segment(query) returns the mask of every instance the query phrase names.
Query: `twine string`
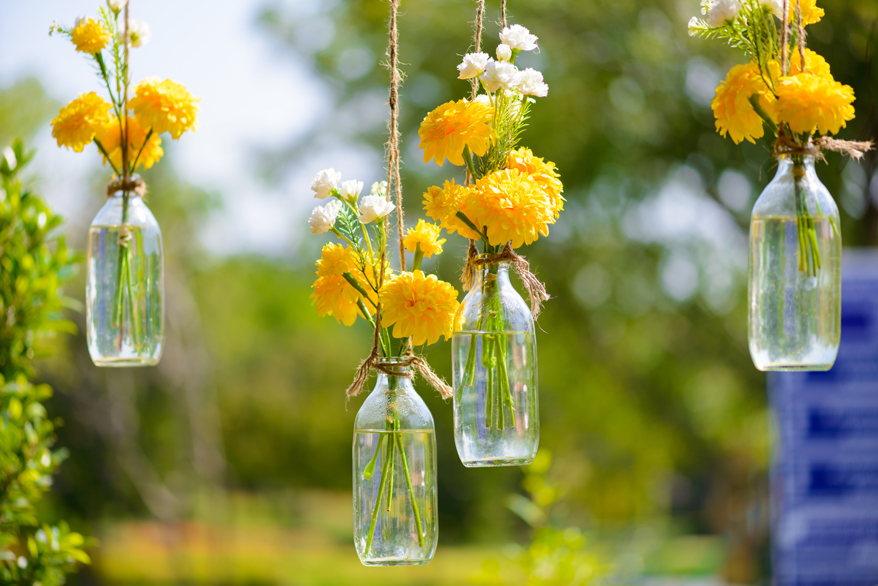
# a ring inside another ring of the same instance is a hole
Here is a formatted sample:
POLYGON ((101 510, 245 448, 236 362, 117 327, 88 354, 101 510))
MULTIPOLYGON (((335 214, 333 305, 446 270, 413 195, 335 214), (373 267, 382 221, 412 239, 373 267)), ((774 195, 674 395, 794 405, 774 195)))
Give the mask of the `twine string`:
POLYGON ((502 28, 507 28, 507 19, 506 0, 501 0, 501 24, 502 28))
POLYGON ((130 172, 128 164, 129 129, 128 118, 128 94, 130 77, 129 74, 129 7, 130 1, 126 1, 124 7, 124 31, 123 35, 124 49, 123 74, 124 76, 124 88, 123 107, 122 111, 124 134, 121 141, 122 150, 123 178, 126 183, 130 178, 130 172))
MULTIPOLYGON (((399 245, 400 269, 405 272, 406 267, 404 242, 403 238, 404 222, 400 167, 399 103, 399 86, 402 80, 402 76, 398 68, 398 54, 399 46, 397 21, 399 5, 399 0, 390 0, 389 38, 388 47, 388 67, 390 71, 389 105, 390 109, 389 136, 386 146, 387 172, 387 183, 386 200, 391 201, 391 188, 395 196, 397 215, 397 226, 399 245)), ((346 391, 347 398, 356 396, 362 391, 371 371, 374 370, 390 376, 411 379, 413 374, 399 369, 412 366, 445 399, 452 397, 452 389, 432 371, 425 359, 414 354, 411 339, 408 339, 406 349, 402 359, 389 365, 383 359, 380 352, 381 306, 380 301, 376 308, 373 344, 370 354, 357 368, 354 379, 346 391)), ((382 247, 379 283, 384 284, 386 264, 386 247, 382 247)), ((387 216, 383 219, 385 234, 388 234, 389 222, 387 216)))
POLYGON ((544 284, 532 273, 527 260, 512 249, 511 244, 507 243, 502 251, 498 254, 480 257, 474 242, 471 239, 467 260, 462 279, 464 289, 469 291, 475 283, 476 272, 479 266, 504 262, 512 264, 522 281, 528 293, 532 317, 536 320, 541 312, 543 302, 550 299, 544 284))

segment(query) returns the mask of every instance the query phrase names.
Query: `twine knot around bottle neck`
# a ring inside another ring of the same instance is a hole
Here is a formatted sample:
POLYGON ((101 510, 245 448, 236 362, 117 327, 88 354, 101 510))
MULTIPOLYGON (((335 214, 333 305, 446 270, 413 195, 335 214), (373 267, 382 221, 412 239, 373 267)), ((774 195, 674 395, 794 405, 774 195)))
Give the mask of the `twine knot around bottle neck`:
POLYGON ((867 152, 871 150, 874 145, 873 141, 856 141, 842 140, 827 136, 822 136, 811 139, 804 145, 800 144, 781 129, 773 146, 773 157, 778 160, 788 157, 812 157, 816 160, 826 161, 824 151, 844 153, 856 160, 860 159, 867 152))
POLYGON ((119 192, 132 194, 132 193, 143 198, 147 192, 147 185, 139 176, 135 175, 128 179, 122 178, 117 178, 110 182, 107 187, 107 197, 113 197, 119 192))
POLYGON ((531 272, 528 261, 512 249, 511 243, 507 243, 501 252, 493 255, 485 254, 479 254, 474 241, 470 240, 467 260, 462 277, 462 282, 465 290, 469 291, 475 283, 476 271, 480 266, 495 264, 512 264, 527 289, 533 319, 536 320, 541 312, 543 302, 550 299, 544 284, 531 272))
POLYGON ((434 373, 424 358, 414 354, 410 347, 402 357, 390 360, 380 355, 377 347, 373 347, 372 352, 360 365, 357 370, 353 381, 346 391, 346 397, 351 398, 361 393, 371 370, 390 376, 412 379, 415 373, 410 370, 412 368, 416 371, 445 399, 451 398, 453 394, 451 387, 434 373))

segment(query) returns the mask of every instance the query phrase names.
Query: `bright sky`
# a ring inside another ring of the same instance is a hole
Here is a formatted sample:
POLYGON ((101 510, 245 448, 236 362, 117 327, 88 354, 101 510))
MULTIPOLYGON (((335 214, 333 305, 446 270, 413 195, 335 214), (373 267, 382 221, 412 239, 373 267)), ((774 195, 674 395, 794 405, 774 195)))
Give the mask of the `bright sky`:
MULTIPOLYGON (((347 177, 370 177, 381 160, 362 149, 316 151, 292 165, 293 170, 281 188, 269 188, 255 177, 254 151, 288 143, 330 112, 334 97, 309 69, 307 64, 279 48, 253 24, 263 0, 214 0, 210 3, 173 0, 132 0, 131 16, 145 20, 153 30, 150 43, 132 51, 132 77, 134 82, 155 75, 182 83, 201 100, 200 130, 183 136, 175 146, 174 168, 187 180, 222 195, 226 205, 200 235, 212 250, 219 253, 254 252, 281 254, 305 232, 309 210, 316 202, 310 195, 310 181, 316 171, 326 167, 345 168, 347 177)), ((78 15, 96 15, 99 0, 45 0, 26 2, 0 1, 0 88, 30 74, 39 77, 51 95, 64 104, 84 92, 100 90, 90 64, 62 37, 48 37, 48 29, 53 20, 70 27, 78 15)), ((76 223, 88 223, 97 211, 86 194, 87 175, 99 167, 99 157, 89 148, 79 154, 56 147, 47 125, 39 134, 35 145, 40 151, 35 163, 45 180, 42 189, 50 203, 76 223)), ((293 0, 297 6, 321 0, 293 0)))

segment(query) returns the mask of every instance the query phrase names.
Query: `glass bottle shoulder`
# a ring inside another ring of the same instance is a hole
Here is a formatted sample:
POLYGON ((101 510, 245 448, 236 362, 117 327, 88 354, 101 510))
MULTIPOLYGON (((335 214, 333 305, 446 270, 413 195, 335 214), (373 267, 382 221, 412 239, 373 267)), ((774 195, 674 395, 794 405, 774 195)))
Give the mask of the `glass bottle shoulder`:
MULTIPOLYGON (((139 196, 131 195, 128 199, 127 217, 125 223, 131 226, 137 226, 158 229, 158 224, 152 213, 139 196)), ((121 195, 117 195, 108 198, 105 204, 99 211, 92 222, 91 227, 117 226, 122 224, 123 210, 123 199, 121 195)))
POLYGON ((434 427, 433 417, 426 404, 415 390, 410 379, 400 378, 396 389, 390 390, 386 375, 380 375, 376 387, 368 396, 357 414, 354 427, 356 431, 387 431, 388 420, 399 422, 398 428, 402 431, 432 431, 434 427))
MULTIPOLYGON (((776 218, 788 218, 797 216, 796 183, 792 161, 783 159, 778 162, 778 169, 775 176, 762 192, 753 208, 752 221, 776 218)), ((804 165, 804 173, 799 181, 800 194, 807 206, 808 213, 814 217, 839 218, 838 209, 836 204, 828 190, 817 175, 813 161, 807 160, 804 165)))

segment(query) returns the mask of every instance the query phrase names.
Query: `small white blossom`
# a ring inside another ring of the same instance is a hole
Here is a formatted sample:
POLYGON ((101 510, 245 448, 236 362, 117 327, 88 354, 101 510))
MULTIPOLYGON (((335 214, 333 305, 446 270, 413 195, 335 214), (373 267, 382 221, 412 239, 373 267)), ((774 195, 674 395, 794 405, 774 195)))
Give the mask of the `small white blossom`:
POLYGON ((542 73, 531 68, 527 68, 518 74, 518 89, 521 94, 526 95, 530 95, 538 97, 546 97, 548 92, 548 85, 544 82, 542 73))
POLYGON ((491 61, 487 65, 485 72, 481 78, 487 90, 493 93, 500 89, 510 89, 515 87, 517 80, 517 76, 518 70, 514 65, 508 62, 491 61))
POLYGON ((387 181, 383 181, 379 182, 375 182, 371 185, 370 194, 375 195, 385 195, 387 187, 387 181))
POLYGON ((107 3, 110 9, 117 13, 123 9, 128 2, 128 0, 107 0, 107 3))
POLYGON ((88 17, 86 16, 78 16, 75 20, 74 25, 74 29, 79 27, 82 23, 86 21, 88 17))
POLYGON ((707 21, 710 27, 718 27, 736 18, 742 8, 742 4, 741 0, 711 0, 707 7, 707 21))
POLYGON ((385 217, 392 212, 395 206, 384 197, 380 195, 367 195, 359 202, 359 209, 360 213, 358 219, 363 223, 369 223, 376 219, 385 217))
POLYGON ((342 183, 340 190, 341 197, 353 200, 356 200, 363 188, 363 181, 349 180, 342 183))
POLYGON ((477 102, 485 103, 486 104, 491 105, 491 101, 490 97, 486 94, 481 94, 476 97, 474 101, 477 102))
POLYGON ((505 44, 499 44, 496 51, 497 60, 502 61, 510 61, 512 57, 512 50, 510 46, 505 44))
POLYGON ((61 28, 57 21, 53 21, 49 28, 49 36, 53 36, 51 35, 56 32, 61 32, 61 28))
POLYGON ((469 79, 481 75, 484 71, 487 64, 491 59, 487 53, 470 53, 465 55, 461 64, 456 67, 460 71, 459 79, 469 79))
MULTIPOLYGON (((783 9, 781 0, 761 0, 761 4, 765 7, 778 18, 780 19, 782 16, 783 9)), ((792 1, 790 4, 792 5, 792 1)))
POLYGON ((311 188, 315 193, 315 198, 323 199, 330 195, 335 186, 341 179, 341 173, 335 171, 332 167, 319 172, 312 181, 311 188))
POLYGON ((500 33, 500 38, 503 44, 509 46, 511 50, 522 51, 530 51, 536 49, 538 37, 530 33, 528 29, 520 25, 516 24, 504 28, 500 33))
POLYGON ((701 20, 694 16, 688 21, 688 33, 690 37, 695 36, 696 32, 700 27, 701 20))
POLYGON ((322 234, 330 230, 334 225, 342 204, 339 200, 334 200, 323 206, 319 206, 314 209, 309 220, 311 234, 322 234))
POLYGON ((129 20, 127 40, 124 35, 124 26, 120 31, 120 39, 132 47, 140 47, 148 43, 151 38, 151 30, 148 24, 144 20, 133 18, 129 20))

